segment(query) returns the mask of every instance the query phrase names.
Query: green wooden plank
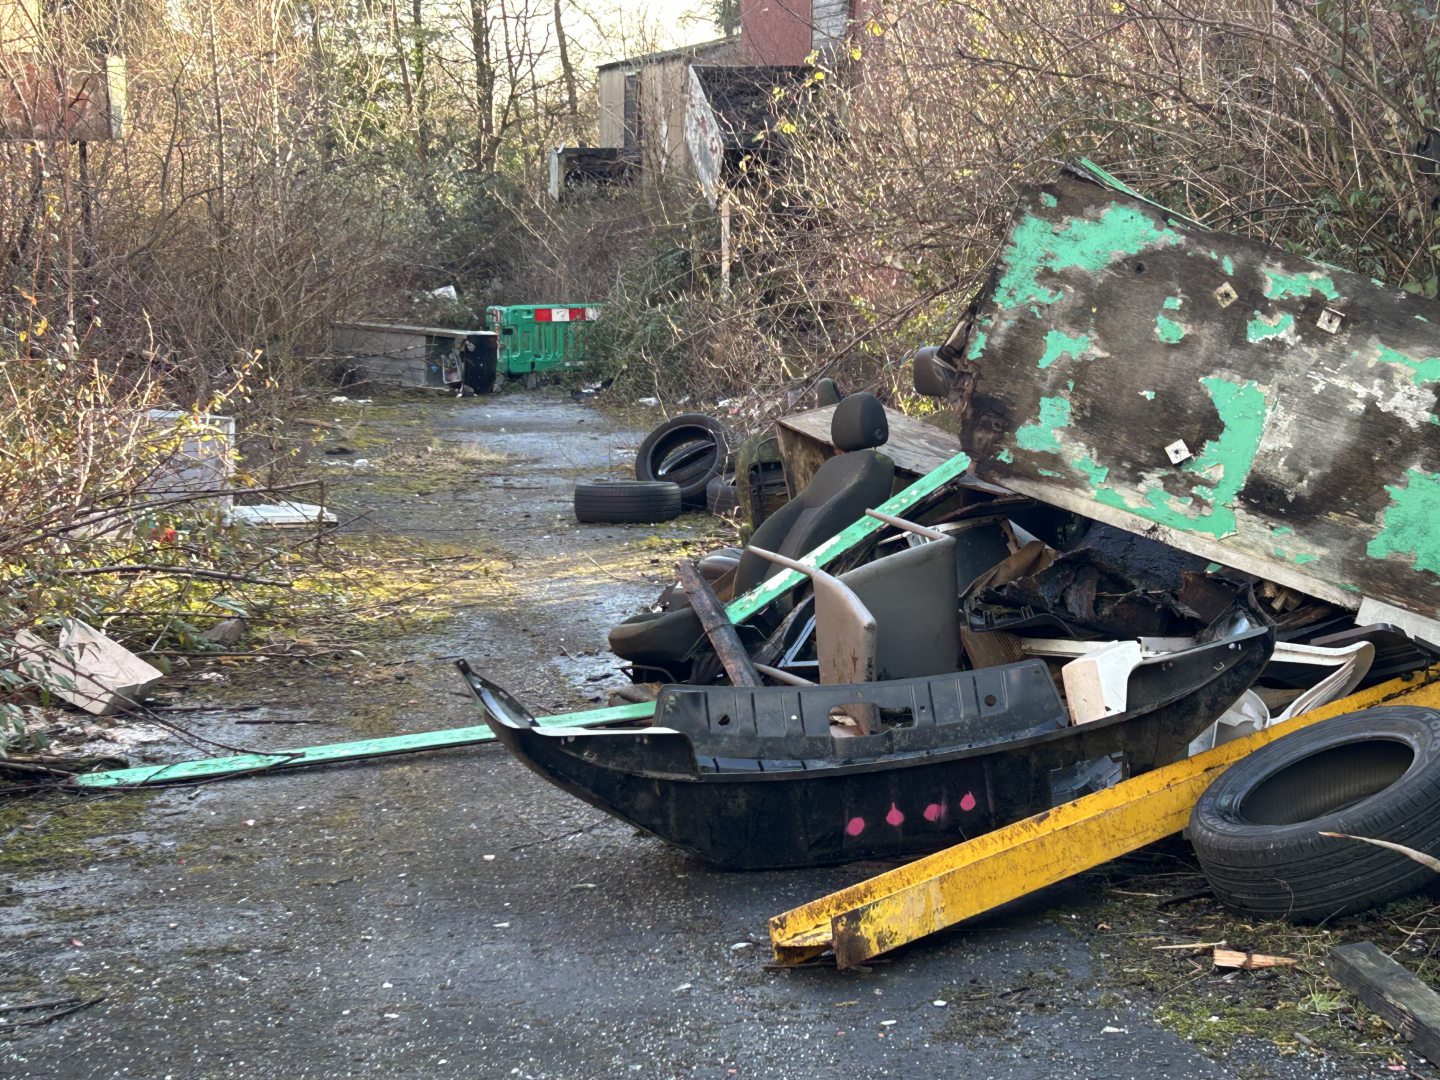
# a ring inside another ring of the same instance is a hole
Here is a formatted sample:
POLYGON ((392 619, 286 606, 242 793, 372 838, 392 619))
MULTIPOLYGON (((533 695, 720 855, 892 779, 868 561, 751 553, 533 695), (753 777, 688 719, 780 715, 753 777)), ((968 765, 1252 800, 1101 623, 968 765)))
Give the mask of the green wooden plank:
MULTIPOLYGON (((962 451, 874 509, 899 517, 952 479, 964 474, 971 464, 970 457, 962 451)), ((733 623, 741 623, 806 579, 799 571, 786 570, 771 577, 727 605, 726 611, 733 623)), ((879 520, 864 516, 851 525, 798 560, 804 564, 821 568, 886 526, 879 520)))
MULTIPOLYGON (((247 754, 77 775, 75 784, 88 788, 184 783, 223 777, 483 743, 495 738, 487 725, 280 751, 269 754, 247 754)), ((901 515, 968 469, 972 460, 961 452, 875 508, 891 515, 901 515)), ((729 604, 725 610, 733 623, 742 622, 806 579, 800 572, 787 570, 768 579, 729 604)), ((545 716, 536 720, 541 727, 589 727, 654 716, 654 702, 545 716)), ((808 565, 824 567, 885 526, 883 522, 866 515, 798 560, 808 565)))
MULTIPOLYGON (((487 725, 475 726, 264 753, 245 754, 83 774, 73 778, 78 786, 89 788, 186 783, 243 774, 348 761, 365 758, 465 746, 494 740, 494 735, 487 725)), ((536 722, 543 727, 587 727, 651 717, 655 708, 651 702, 541 717, 536 722)))

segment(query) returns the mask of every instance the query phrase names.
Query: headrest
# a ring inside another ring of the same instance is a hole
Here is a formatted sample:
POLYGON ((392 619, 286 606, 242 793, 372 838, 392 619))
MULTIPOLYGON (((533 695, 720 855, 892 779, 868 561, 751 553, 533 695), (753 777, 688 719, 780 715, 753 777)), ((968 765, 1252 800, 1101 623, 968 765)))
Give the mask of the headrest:
POLYGON ((888 422, 884 408, 876 397, 867 393, 856 393, 844 397, 835 408, 831 426, 832 441, 837 449, 846 452, 882 446, 888 439, 888 422))
POLYGON ((941 398, 948 398, 955 373, 952 367, 938 358, 940 348, 936 346, 925 346, 914 351, 912 359, 912 374, 913 384, 917 392, 922 395, 941 398))

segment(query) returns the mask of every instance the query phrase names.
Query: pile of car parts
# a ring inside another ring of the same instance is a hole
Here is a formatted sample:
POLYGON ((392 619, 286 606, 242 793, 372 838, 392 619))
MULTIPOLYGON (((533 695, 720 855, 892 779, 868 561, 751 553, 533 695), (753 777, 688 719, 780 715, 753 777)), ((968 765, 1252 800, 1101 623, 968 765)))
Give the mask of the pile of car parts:
MULTIPOLYGON (((784 592, 733 621, 759 687, 730 687, 697 623, 678 671, 662 672, 655 721, 630 739, 563 742, 570 763, 500 689, 472 682, 497 733, 548 778, 620 816, 724 865, 789 865, 914 850, 967 830, 963 813, 999 838, 1015 815, 1111 786, 1106 819, 1126 834, 1102 848, 1114 855, 1152 835, 1113 794, 1172 770, 1186 779, 1165 820, 1172 832, 1195 812, 1196 847, 1221 899, 1261 914, 1313 919, 1406 892, 1429 871, 1385 847, 1318 837, 1320 831, 1432 848, 1440 839, 1412 822, 1432 819, 1431 713, 1385 709, 1298 733, 1247 759, 1246 752, 1380 685, 1393 697, 1440 655, 1440 552, 1433 534, 1440 488, 1439 305, 1197 225, 1148 202, 1085 161, 1023 197, 986 288, 948 342, 913 358, 916 387, 953 405, 964 454, 975 466, 915 500, 833 565, 755 537, 736 561, 762 559, 794 576, 784 592), (727 811, 686 804, 719 779, 744 796, 727 811), (1186 663, 1207 657, 1224 685, 1189 680, 1186 663), (1223 764, 1241 762, 1198 808, 1194 801, 1223 764), (1187 721, 1155 725, 1149 709, 1175 710, 1192 703, 1187 721), (726 821, 724 841, 706 833, 710 819, 726 821), (983 799, 971 769, 985 761, 983 799), (1389 447, 1383 468, 1368 447, 1389 447)), ((834 451, 822 448, 786 476, 823 473, 834 451)), ((875 941, 898 940, 871 910, 875 941)), ((791 485, 808 513, 826 504, 791 485)))

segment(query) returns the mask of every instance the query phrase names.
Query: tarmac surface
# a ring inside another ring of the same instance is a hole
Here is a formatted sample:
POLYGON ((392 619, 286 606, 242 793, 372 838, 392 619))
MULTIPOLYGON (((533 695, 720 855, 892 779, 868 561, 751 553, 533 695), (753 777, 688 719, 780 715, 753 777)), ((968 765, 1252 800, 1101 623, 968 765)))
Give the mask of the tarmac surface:
MULTIPOLYGON (((1282 1061, 1255 1049, 1218 1064, 1158 1021, 1153 1002, 1116 993, 1105 977, 1105 937, 1095 934, 1084 883, 1057 887, 987 920, 919 942, 860 972, 766 970, 768 916, 874 873, 876 866, 749 874, 718 872, 590 808, 536 777, 494 745, 161 791, 147 800, 126 836, 97 838, 89 865, 7 874, 0 896, 0 988, 41 994, 105 995, 91 1008, 0 1042, 0 1076, 17 1078, 592 1077, 1081 1077, 1374 1075, 1320 1062, 1282 1061)), ((395 705, 386 731, 420 731, 478 722, 447 656, 462 655, 540 712, 587 706, 615 662, 604 653, 605 629, 659 591, 639 574, 605 571, 656 529, 577 525, 569 509, 576 477, 623 474, 640 436, 559 395, 513 393, 465 402, 415 403, 442 446, 476 443, 506 460, 424 493, 352 484, 345 495, 372 512, 363 528, 505 550, 516 570, 493 604, 467 605, 439 634, 399 635, 384 647, 390 685, 313 668, 256 697, 266 716, 323 722, 234 727, 219 713, 191 726, 255 746, 312 744, 354 737, 348 720, 380 698, 395 705)), ((704 534, 711 525, 689 517, 665 535, 704 534)), ((404 437, 409 419, 391 411, 393 437, 404 437)))

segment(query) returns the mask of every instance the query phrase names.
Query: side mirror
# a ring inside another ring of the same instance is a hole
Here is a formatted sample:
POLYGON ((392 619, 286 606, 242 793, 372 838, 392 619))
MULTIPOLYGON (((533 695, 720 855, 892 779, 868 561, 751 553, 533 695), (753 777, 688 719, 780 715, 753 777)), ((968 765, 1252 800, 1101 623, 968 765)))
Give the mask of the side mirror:
POLYGON ((938 358, 939 346, 928 346, 916 350, 912 356, 913 382, 916 392, 925 396, 947 399, 952 389, 955 370, 938 358))

